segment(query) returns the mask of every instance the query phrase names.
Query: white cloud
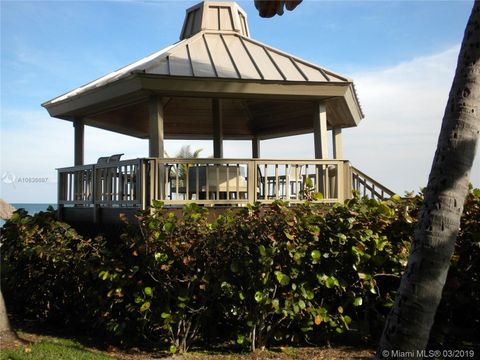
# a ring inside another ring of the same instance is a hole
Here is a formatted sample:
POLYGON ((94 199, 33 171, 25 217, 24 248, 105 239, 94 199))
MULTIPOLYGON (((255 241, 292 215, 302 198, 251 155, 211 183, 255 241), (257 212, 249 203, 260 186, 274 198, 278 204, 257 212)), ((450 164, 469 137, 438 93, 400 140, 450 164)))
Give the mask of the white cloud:
MULTIPOLYGON (((346 148, 345 153, 352 163, 386 185, 401 193, 406 190, 417 190, 427 184, 428 176, 432 162, 443 115, 456 66, 459 46, 455 46, 437 54, 419 57, 391 68, 360 73, 353 75, 366 116, 358 128, 346 131, 344 142, 346 148)), ((470 179, 476 186, 480 186, 479 153, 470 179)))

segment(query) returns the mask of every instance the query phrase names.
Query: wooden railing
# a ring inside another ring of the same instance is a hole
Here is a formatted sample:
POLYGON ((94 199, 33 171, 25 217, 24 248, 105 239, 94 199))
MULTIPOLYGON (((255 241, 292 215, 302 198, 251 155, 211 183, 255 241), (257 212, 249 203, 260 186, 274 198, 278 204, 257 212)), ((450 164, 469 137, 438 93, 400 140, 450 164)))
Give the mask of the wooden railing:
POLYGON ((162 188, 158 192, 166 195, 160 198, 167 204, 178 205, 193 202, 208 205, 243 205, 256 202, 268 203, 279 199, 286 200, 292 203, 304 201, 307 181, 310 185, 308 190, 312 192, 321 192, 324 196, 323 202, 335 202, 342 201, 350 194, 349 169, 349 162, 333 160, 266 160, 234 159, 157 159, 160 169, 164 169, 162 188))
POLYGON ((254 182, 255 174, 253 161, 242 159, 157 159, 161 182, 159 190, 160 199, 168 205, 180 205, 193 202, 206 205, 244 205, 255 201, 250 187, 254 182))
POLYGON ((306 191, 321 193, 323 196, 323 202, 335 202, 342 201, 350 195, 349 168, 349 162, 338 160, 259 160, 256 161, 258 190, 256 193, 256 200, 262 202, 271 202, 275 200, 282 199, 287 200, 291 203, 300 202, 305 200, 306 191))
POLYGON ((58 205, 92 206, 102 206, 113 207, 117 206, 132 207, 144 207, 149 204, 146 200, 153 194, 150 190, 156 169, 155 159, 144 158, 104 164, 85 165, 58 169, 58 205))
POLYGON ((351 168, 352 180, 352 185, 353 189, 359 192, 361 196, 366 196, 373 199, 377 199, 382 200, 386 198, 390 197, 395 194, 395 192, 387 188, 367 175, 356 168, 352 166, 351 168))
POLYGON ((150 206, 153 200, 162 200, 166 205, 177 206, 193 202, 209 206, 216 205, 242 206, 253 202, 269 203, 279 199, 286 200, 292 203, 304 201, 308 192, 318 192, 323 194, 322 202, 338 202, 351 197, 351 189, 356 189, 363 195, 382 199, 387 196, 391 196, 393 192, 350 165, 348 161, 338 160, 274 160, 252 159, 180 159, 141 158, 110 163, 78 166, 58 169, 58 206, 95 207, 111 207, 146 208, 150 206))

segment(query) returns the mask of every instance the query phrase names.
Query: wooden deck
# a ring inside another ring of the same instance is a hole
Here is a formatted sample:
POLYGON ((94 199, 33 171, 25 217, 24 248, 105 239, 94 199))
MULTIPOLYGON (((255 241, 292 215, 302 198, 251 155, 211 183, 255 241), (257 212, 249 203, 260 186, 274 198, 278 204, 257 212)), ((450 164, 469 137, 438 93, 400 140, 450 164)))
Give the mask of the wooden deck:
POLYGON ((354 188, 363 195, 379 199, 391 196, 393 192, 353 167, 346 160, 275 160, 253 159, 185 159, 139 158, 109 163, 85 165, 58 169, 58 196, 59 214, 63 219, 84 222, 117 222, 119 214, 123 213, 130 217, 139 209, 146 209, 151 206, 154 200, 162 201, 166 207, 179 207, 191 202, 210 207, 242 207, 249 203, 270 203, 276 200, 285 200, 292 204, 304 201, 308 192, 318 192, 323 194, 323 199, 317 201, 327 203, 341 202, 350 197, 354 188))

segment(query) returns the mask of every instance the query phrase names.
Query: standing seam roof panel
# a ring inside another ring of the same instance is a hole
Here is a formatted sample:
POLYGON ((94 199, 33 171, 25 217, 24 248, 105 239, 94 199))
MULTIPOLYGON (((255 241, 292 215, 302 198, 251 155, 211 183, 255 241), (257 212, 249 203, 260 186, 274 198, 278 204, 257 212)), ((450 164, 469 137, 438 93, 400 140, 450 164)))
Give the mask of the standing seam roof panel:
POLYGON ((238 74, 233 64, 220 36, 212 34, 205 34, 205 38, 212 57, 212 58, 218 77, 231 78, 239 78, 238 74))
POLYGON ((170 71, 171 75, 176 76, 193 76, 192 69, 192 65, 188 55, 186 46, 182 46, 169 57, 170 65, 170 71))
POLYGON ((169 67, 168 60, 169 59, 165 58, 157 62, 153 64, 152 64, 144 69, 146 73, 149 73, 163 75, 169 75, 169 67))
POLYGON ((230 52, 237 68, 240 73, 241 78, 246 79, 258 79, 259 75, 252 61, 241 42, 240 38, 238 36, 230 35, 223 35, 224 40, 226 45, 230 52))
POLYGON ((316 81, 320 82, 329 81, 321 72, 321 71, 315 68, 306 65, 293 59, 297 65, 307 77, 309 82, 310 81, 316 81))
POLYGON ((189 45, 192 58, 191 60, 193 68, 194 76, 199 77, 216 77, 212 62, 210 60, 207 49, 203 40, 203 37, 199 37, 189 45))
POLYGON ((273 59, 278 66, 282 71, 285 76, 285 80, 290 81, 302 81, 306 80, 301 73, 300 73, 292 62, 290 58, 286 57, 268 49, 266 50, 273 59))
POLYGON ((265 80, 283 80, 282 75, 278 71, 266 53, 264 48, 252 43, 249 39, 243 38, 245 44, 257 65, 263 75, 265 80))

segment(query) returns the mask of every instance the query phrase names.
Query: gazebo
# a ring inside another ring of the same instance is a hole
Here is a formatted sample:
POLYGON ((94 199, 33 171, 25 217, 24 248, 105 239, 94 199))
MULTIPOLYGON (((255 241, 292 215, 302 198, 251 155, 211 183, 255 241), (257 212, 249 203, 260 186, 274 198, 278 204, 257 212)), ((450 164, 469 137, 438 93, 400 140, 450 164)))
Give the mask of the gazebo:
POLYGON ((250 36, 246 13, 234 2, 204 1, 186 10, 186 15, 178 42, 140 60, 42 104, 52 117, 72 121, 74 128, 74 167, 58 169, 58 204, 63 214, 98 221, 108 213, 148 207, 155 200, 161 200, 168 206, 176 206, 191 202, 212 206, 240 206, 258 201, 268 203, 280 198, 293 203, 303 200, 307 189, 322 193, 324 202, 342 201, 350 196, 353 188, 380 199, 391 192, 351 166, 342 153, 342 129, 357 126, 364 117, 351 79, 254 40, 250 36), (149 157, 122 161, 119 156, 101 157, 96 164, 84 164, 84 126, 91 126, 149 140, 149 157), (260 140, 314 132, 314 158, 306 160, 261 160, 260 140), (206 159, 186 159, 164 158, 164 139, 213 139, 214 157, 206 159), (228 140, 252 140, 251 159, 223 159, 223 139, 228 140), (332 132, 333 157, 328 155, 328 130, 332 132))

